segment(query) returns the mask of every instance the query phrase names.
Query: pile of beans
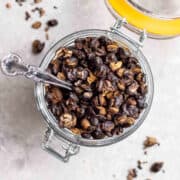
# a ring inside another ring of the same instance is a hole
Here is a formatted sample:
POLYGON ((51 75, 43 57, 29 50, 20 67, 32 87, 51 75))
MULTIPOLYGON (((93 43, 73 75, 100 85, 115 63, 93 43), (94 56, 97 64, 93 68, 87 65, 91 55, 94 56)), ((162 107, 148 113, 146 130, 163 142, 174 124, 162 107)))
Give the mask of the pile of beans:
POLYGON ((77 39, 74 41, 74 45, 69 47, 62 47, 58 49, 55 56, 49 64, 47 71, 58 77, 60 79, 73 83, 73 90, 71 91, 50 85, 46 85, 46 93, 45 97, 49 108, 56 118, 59 124, 60 128, 66 128, 71 129, 72 133, 80 135, 84 138, 93 139, 101 139, 107 137, 111 137, 123 133, 124 129, 133 125, 143 109, 147 106, 146 102, 147 86, 145 76, 137 59, 131 55, 129 51, 121 46, 116 42, 109 39, 103 36, 99 37, 89 37, 77 39))

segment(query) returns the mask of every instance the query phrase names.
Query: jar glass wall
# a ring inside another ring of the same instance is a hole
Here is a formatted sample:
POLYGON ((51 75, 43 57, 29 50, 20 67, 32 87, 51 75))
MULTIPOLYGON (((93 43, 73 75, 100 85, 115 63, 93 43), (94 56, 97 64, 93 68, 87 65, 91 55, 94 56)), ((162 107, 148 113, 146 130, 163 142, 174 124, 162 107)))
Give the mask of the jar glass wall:
POLYGON ((72 45, 75 39, 80 38, 88 37, 89 36, 94 37, 105 36, 117 42, 123 46, 129 49, 133 56, 137 58, 142 67, 143 72, 146 74, 146 80, 148 87, 148 92, 146 96, 146 102, 148 105, 141 113, 139 118, 137 119, 135 124, 131 127, 127 128, 122 134, 118 136, 110 137, 104 139, 96 140, 85 139, 78 135, 72 134, 70 130, 66 129, 60 128, 56 119, 50 111, 47 106, 45 98, 45 89, 43 84, 41 83, 36 83, 35 90, 35 95, 37 102, 38 107, 47 123, 50 128, 58 135, 71 142, 79 145, 92 146, 102 146, 111 144, 122 140, 131 134, 142 124, 146 117, 150 109, 153 97, 153 80, 152 75, 149 64, 148 64, 147 60, 140 49, 137 49, 137 46, 131 41, 113 32, 105 30, 99 30, 92 29, 88 30, 85 30, 77 32, 76 32, 65 37, 57 42, 48 52, 42 61, 40 65, 41 70, 45 70, 54 56, 58 48, 72 45))

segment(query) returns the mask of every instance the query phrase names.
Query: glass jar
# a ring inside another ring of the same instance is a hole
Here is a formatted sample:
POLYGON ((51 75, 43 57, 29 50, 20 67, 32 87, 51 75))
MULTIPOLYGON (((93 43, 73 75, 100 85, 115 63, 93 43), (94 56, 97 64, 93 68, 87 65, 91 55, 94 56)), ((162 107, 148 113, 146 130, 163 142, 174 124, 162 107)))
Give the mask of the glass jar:
POLYGON ((61 39, 56 43, 50 49, 45 56, 40 65, 41 70, 46 70, 50 62, 54 56, 56 52, 56 50, 60 47, 68 46, 72 45, 75 39, 90 36, 94 37, 105 36, 121 44, 131 52, 133 56, 134 56, 138 59, 143 71, 146 75, 146 80, 148 87, 148 92, 146 96, 146 103, 149 105, 142 112, 136 122, 133 126, 126 129, 123 134, 114 137, 110 137, 103 139, 99 140, 95 140, 85 139, 78 135, 73 134, 70 130, 66 129, 60 128, 56 119, 48 108, 45 98, 45 86, 41 83, 36 83, 35 88, 35 94, 37 105, 39 110, 42 114, 46 122, 48 127, 44 138, 43 147, 45 150, 59 158, 65 162, 69 161, 69 157, 73 155, 78 153, 80 146, 86 146, 95 147, 109 145, 120 141, 124 139, 131 134, 142 124, 146 117, 151 107, 153 96, 153 79, 150 67, 145 56, 144 57, 143 53, 141 49, 143 40, 144 40, 145 36, 144 32, 141 33, 140 40, 136 41, 119 31, 123 21, 117 21, 113 27, 109 30, 102 30, 96 29, 84 30, 73 33, 61 39))

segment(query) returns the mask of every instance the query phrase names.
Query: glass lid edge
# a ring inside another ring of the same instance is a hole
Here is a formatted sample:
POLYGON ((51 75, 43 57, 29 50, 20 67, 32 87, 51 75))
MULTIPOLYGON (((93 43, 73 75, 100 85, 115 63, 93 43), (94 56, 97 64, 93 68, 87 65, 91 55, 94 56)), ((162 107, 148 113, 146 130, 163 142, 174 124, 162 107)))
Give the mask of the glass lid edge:
MULTIPOLYGON (((141 28, 138 27, 136 23, 134 23, 133 19, 128 17, 129 18, 123 17, 126 15, 122 16, 122 15, 125 11, 122 14, 120 11, 120 6, 116 7, 114 7, 118 4, 117 1, 113 0, 104 0, 106 5, 108 9, 115 18, 121 19, 125 18, 127 22, 125 25, 125 27, 134 32, 139 34, 140 33, 145 29, 149 38, 160 39, 166 39, 176 37, 180 35, 180 19, 174 19, 173 21, 169 20, 163 20, 155 19, 154 25, 156 26, 154 27, 153 28, 153 33, 151 29, 149 30, 145 28, 142 28, 143 21, 142 24, 138 22, 140 24, 141 28), (158 27, 158 22, 162 26, 162 25, 166 27, 166 30, 162 30, 164 29, 161 27, 158 27), (163 32, 161 33, 157 32, 159 33, 154 32, 155 30, 156 29, 163 32), (172 34, 167 31, 171 31, 172 29, 173 33, 172 34), (169 25, 169 26, 166 26, 166 25, 166 23, 169 25), (173 27, 171 26, 172 24, 173 26, 173 27)), ((136 12, 135 7, 134 9, 134 13, 138 13, 141 17, 139 18, 143 18, 144 21, 147 17, 148 20, 152 21, 153 18, 149 17, 145 15, 142 15, 138 12, 136 12)), ((123 2, 125 6, 131 9, 134 7, 129 7, 132 6, 127 4, 129 3, 124 1, 126 0, 119 0, 119 2, 123 2)), ((144 22, 144 24, 146 24, 147 25, 149 23, 144 22)), ((138 20, 142 21, 140 20, 142 19, 138 19, 138 20)), ((137 18, 136 21, 137 22, 137 18)))

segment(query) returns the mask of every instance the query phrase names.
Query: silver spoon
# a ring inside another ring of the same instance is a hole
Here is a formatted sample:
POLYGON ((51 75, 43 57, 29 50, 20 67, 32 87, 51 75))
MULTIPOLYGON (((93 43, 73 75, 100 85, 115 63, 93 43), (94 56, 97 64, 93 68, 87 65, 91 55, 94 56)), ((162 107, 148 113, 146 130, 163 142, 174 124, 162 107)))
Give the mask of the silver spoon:
POLYGON ((72 84, 68 82, 61 80, 49 73, 41 70, 39 67, 32 65, 25 64, 22 60, 23 59, 19 56, 13 53, 10 53, 2 59, 1 64, 2 71, 5 75, 14 77, 15 76, 23 76, 34 81, 44 83, 50 84, 64 88, 70 90, 72 90, 72 84))

